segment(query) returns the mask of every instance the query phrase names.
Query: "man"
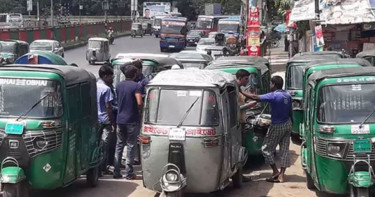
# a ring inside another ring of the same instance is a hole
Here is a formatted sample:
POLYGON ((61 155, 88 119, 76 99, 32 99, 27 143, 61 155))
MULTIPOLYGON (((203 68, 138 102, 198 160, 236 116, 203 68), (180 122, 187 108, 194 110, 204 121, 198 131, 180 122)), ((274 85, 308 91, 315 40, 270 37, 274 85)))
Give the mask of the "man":
POLYGON ((145 18, 150 18, 150 9, 146 8, 145 11, 145 18))
POLYGON ((266 161, 271 167, 273 171, 273 175, 265 181, 272 182, 285 182, 285 174, 286 168, 290 166, 289 146, 292 127, 292 98, 290 94, 286 91, 282 89, 283 85, 283 79, 279 76, 274 76, 271 80, 270 87, 273 92, 263 95, 258 96, 253 94, 249 94, 243 91, 242 94, 249 98, 259 101, 263 101, 269 103, 271 107, 271 124, 263 143, 262 150, 264 156, 266 161), (279 171, 275 163, 274 154, 276 150, 277 145, 280 145, 281 170, 279 171))
POLYGON ((112 103, 114 100, 114 96, 112 92, 110 87, 112 86, 113 82, 113 69, 107 65, 103 65, 99 70, 99 79, 97 82, 97 100, 98 114, 98 118, 100 125, 100 130, 103 142, 104 142, 104 149, 105 157, 101 169, 103 171, 108 172, 108 167, 110 164, 110 155, 109 153, 110 143, 113 137, 116 126, 113 108, 112 103))
POLYGON ((118 179, 123 177, 120 172, 121 161, 122 159, 123 150, 126 144, 127 148, 126 169, 126 173, 124 178, 131 180, 136 178, 133 168, 134 159, 135 155, 135 147, 137 143, 139 132, 139 124, 140 118, 139 111, 143 105, 141 89, 141 86, 136 82, 138 70, 133 64, 121 66, 121 70, 125 76, 126 79, 118 84, 116 88, 116 92, 118 97, 117 134, 117 139, 115 155, 115 163, 114 178, 118 179))

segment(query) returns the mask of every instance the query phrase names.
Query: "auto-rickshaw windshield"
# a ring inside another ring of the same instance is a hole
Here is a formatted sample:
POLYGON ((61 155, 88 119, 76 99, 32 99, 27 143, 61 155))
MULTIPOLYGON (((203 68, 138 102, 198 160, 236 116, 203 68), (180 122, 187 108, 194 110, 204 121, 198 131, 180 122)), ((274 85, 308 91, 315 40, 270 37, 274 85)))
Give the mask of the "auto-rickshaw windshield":
MULTIPOLYGON (((319 122, 326 123, 360 123, 365 120, 370 113, 373 112, 375 104, 375 84, 357 84, 353 85, 344 85, 326 86, 322 88, 319 92, 318 108, 318 112, 317 117, 319 122)), ((375 115, 373 115, 365 122, 370 123, 375 123, 375 115)))
POLYGON ((292 64, 288 69, 289 70, 288 73, 289 73, 287 81, 289 89, 299 90, 302 89, 303 74, 304 66, 307 64, 305 63, 300 63, 296 64, 292 64))
POLYGON ((51 42, 33 42, 32 44, 31 42, 30 49, 31 50, 41 50, 52 51, 53 45, 51 42))
POLYGON ((138 29, 138 28, 140 24, 136 23, 137 24, 132 24, 132 29, 138 29))
POLYGON ((88 48, 93 49, 98 49, 102 48, 103 42, 101 41, 91 40, 93 41, 89 41, 88 46, 88 48))
POLYGON ((15 47, 16 43, 14 42, 6 42, 0 41, 0 52, 13 53, 15 52, 15 47))
POLYGON ((63 114, 63 109, 61 91, 61 86, 58 81, 42 79, 33 79, 11 78, 0 78, 0 117, 17 117, 25 113, 42 98, 44 99, 28 113, 26 117, 45 118, 50 118, 59 117, 63 114))
POLYGON ((219 124, 219 113, 215 94, 212 90, 192 89, 179 89, 181 90, 173 89, 150 89, 146 102, 145 121, 147 123, 165 125, 178 125, 182 119, 182 126, 214 126, 219 124), (192 106, 192 107, 185 119, 183 119, 186 114, 187 110, 192 106), (197 98, 199 98, 197 102, 197 98))

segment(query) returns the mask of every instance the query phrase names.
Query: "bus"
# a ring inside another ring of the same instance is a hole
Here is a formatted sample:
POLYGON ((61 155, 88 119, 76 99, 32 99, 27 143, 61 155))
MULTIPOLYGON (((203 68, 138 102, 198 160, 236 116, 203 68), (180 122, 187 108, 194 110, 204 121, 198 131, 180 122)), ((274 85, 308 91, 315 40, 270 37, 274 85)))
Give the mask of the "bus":
POLYGON ((187 29, 187 18, 183 17, 166 17, 162 18, 161 32, 160 39, 160 48, 162 52, 170 50, 174 50, 179 51, 183 50, 186 46, 186 35, 188 30, 187 29))
POLYGON ((215 16, 199 15, 198 18, 196 26, 196 29, 200 30, 204 30, 206 34, 211 33, 209 32, 214 32, 218 30, 218 21, 221 19, 227 18, 231 16, 213 15, 215 16))
POLYGON ((22 14, 18 13, 0 13, 0 29, 5 28, 19 28, 23 27, 23 18, 22 14))
POLYGON ((233 16, 228 18, 222 19, 220 19, 218 23, 218 32, 224 33, 227 35, 231 34, 237 36, 239 36, 241 27, 242 25, 241 21, 241 17, 239 16, 233 16))

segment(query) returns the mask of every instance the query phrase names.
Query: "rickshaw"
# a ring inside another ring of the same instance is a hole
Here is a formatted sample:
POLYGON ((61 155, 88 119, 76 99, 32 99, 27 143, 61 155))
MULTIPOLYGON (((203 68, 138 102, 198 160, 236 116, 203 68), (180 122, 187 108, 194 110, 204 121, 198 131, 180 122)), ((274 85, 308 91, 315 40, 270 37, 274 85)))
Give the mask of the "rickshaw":
POLYGON ((303 53, 297 54, 287 62, 286 70, 285 75, 285 89, 291 94, 293 102, 293 122, 292 139, 297 142, 300 137, 299 133, 300 133, 299 125, 301 124, 303 119, 302 96, 303 74, 304 69, 308 63, 317 60, 324 60, 331 61, 337 59, 342 58, 340 55, 334 52, 326 53, 320 52, 315 53, 303 53))
POLYGON ((342 68, 318 71, 314 73, 308 78, 306 95, 306 116, 303 131, 306 135, 301 151, 302 165, 307 177, 307 187, 310 189, 318 189, 319 191, 337 194, 345 194, 350 193, 350 197, 367 197, 371 196, 369 190, 373 187, 375 178, 373 169, 374 165, 375 155, 374 141, 375 135, 375 107, 375 67, 352 67, 350 68, 342 68))
POLYGON ((363 51, 357 54, 356 57, 358 58, 362 58, 368 60, 374 67, 375 65, 375 49, 371 50, 369 50, 363 51))
POLYGON ((15 64, 43 64, 62 65, 68 65, 64 59, 60 56, 51 52, 37 51, 29 53, 28 53, 22 56, 15 61, 15 64))
POLYGON ((105 38, 93 37, 95 38, 90 38, 88 41, 88 47, 86 51, 86 60, 90 63, 88 64, 93 65, 97 62, 109 62, 111 58, 109 43, 109 40, 105 38))
POLYGON ((143 37, 144 33, 144 31, 141 23, 132 23, 131 32, 131 37, 134 38, 138 36, 143 37))
POLYGON ((0 87, 1 91, 0 98, 2 104, 0 108, 0 153, 1 169, 0 180, 4 197, 28 197, 28 189, 49 190, 69 185, 81 175, 87 174, 87 183, 91 186, 96 186, 98 178, 98 167, 101 162, 102 152, 97 120, 96 85, 96 80, 94 75, 87 71, 73 66, 39 65, 22 65, 14 64, 0 67, 0 87))
POLYGON ((126 79, 124 75, 120 69, 122 65, 130 63, 136 59, 138 59, 142 60, 143 70, 143 75, 148 78, 151 79, 158 73, 164 70, 166 70, 170 69, 174 65, 179 65, 181 69, 182 68, 184 68, 182 64, 176 60, 165 55, 163 56, 158 56, 160 55, 155 56, 152 54, 146 54, 148 53, 142 54, 130 53, 126 54, 122 54, 122 58, 114 59, 110 62, 113 67, 114 71, 114 86, 115 86, 120 82, 126 79))
POLYGON ((147 85, 147 94, 145 102, 143 125, 140 136, 143 180, 144 186, 149 189, 159 192, 163 192, 167 197, 177 196, 182 197, 185 193, 208 193, 224 189, 231 179, 235 187, 240 187, 242 183, 242 167, 246 159, 246 151, 241 145, 241 134, 239 130, 237 96, 238 92, 236 79, 230 74, 218 71, 206 70, 168 70, 160 73, 147 85))
MULTIPOLYGON (((0 60, 3 60, 5 64, 10 64, 14 63, 15 60, 21 56, 29 52, 29 44, 26 42, 18 40, 0 40, 0 60)), ((1 65, 1 61, 0 63, 1 65)))
MULTIPOLYGON (((215 61, 205 68, 207 70, 218 70, 232 74, 235 77, 237 71, 241 69, 247 70, 250 74, 249 84, 245 87, 245 91, 251 92, 255 94, 265 94, 270 92, 269 86, 270 80, 270 73, 267 66, 261 62, 249 61, 245 62, 241 60, 236 61, 234 57, 232 61, 215 61)), ((268 125, 265 125, 261 127, 252 123, 257 123, 252 120, 259 119, 260 116, 266 115, 269 111, 269 107, 263 103, 258 103, 253 107, 246 110, 246 116, 247 124, 245 125, 244 138, 245 142, 243 143, 246 149, 249 156, 259 156, 262 154, 261 149, 268 125)))

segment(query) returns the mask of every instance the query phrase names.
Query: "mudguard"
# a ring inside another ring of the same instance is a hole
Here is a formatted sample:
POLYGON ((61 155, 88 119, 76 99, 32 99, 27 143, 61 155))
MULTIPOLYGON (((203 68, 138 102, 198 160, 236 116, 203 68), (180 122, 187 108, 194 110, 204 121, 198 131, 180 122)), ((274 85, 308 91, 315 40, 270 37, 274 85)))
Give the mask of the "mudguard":
POLYGON ((354 187, 358 187, 367 188, 372 186, 373 185, 372 178, 371 174, 367 171, 360 171, 353 173, 349 174, 349 181, 354 187))
POLYGON ((305 142, 304 141, 301 145, 301 164, 303 169, 306 170, 307 170, 307 150, 305 146, 305 142))
POLYGON ((300 133, 299 133, 302 139, 305 139, 305 132, 304 125, 302 122, 300 125, 300 133))
POLYGON ((24 172, 22 168, 14 166, 10 166, 12 167, 6 167, 1 170, 1 173, 0 180, 2 184, 4 183, 15 184, 20 182, 26 179, 25 173, 24 172))

